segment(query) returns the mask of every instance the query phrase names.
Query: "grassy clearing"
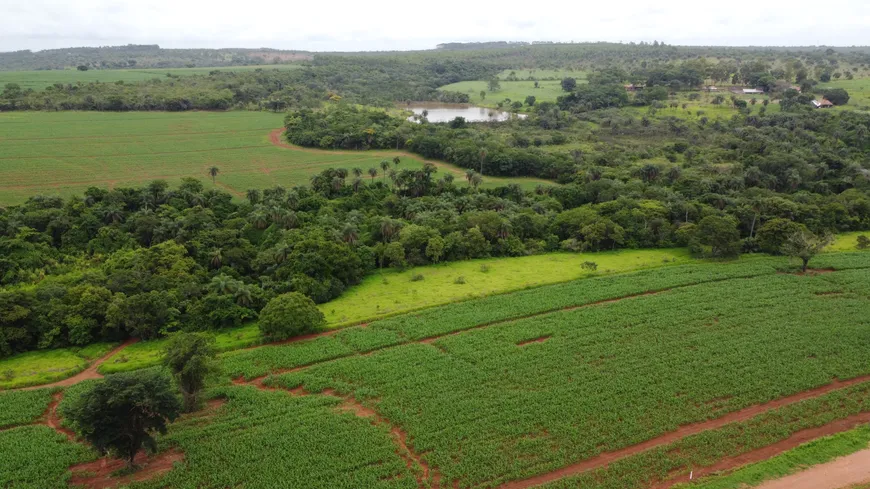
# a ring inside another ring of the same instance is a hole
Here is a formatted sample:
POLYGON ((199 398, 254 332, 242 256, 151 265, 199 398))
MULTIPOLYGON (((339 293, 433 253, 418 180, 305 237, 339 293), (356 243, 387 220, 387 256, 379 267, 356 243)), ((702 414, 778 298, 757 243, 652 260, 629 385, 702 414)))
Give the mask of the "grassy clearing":
MULTIPOLYGON (((265 112, 113 113, 83 112, 14 112, 0 115, 0 205, 15 204, 37 194, 69 196, 79 194, 91 186, 107 188, 141 185, 155 179, 163 179, 176 186, 183 177, 195 177, 211 183, 206 170, 214 165, 220 169, 217 185, 240 199, 247 189, 307 184, 310 176, 328 168, 379 168, 380 161, 399 154, 391 151, 345 152, 329 152, 276 147, 269 142, 269 132, 283 125, 283 115, 265 112)), ((528 190, 545 181, 531 178, 504 178, 486 177, 484 188, 515 182, 528 190)), ((464 181, 464 169, 439 162, 439 172, 453 172, 458 182, 464 181)), ((421 159, 403 154, 403 168, 422 167, 421 159)))
POLYGON ((870 424, 853 430, 826 437, 812 441, 768 460, 741 468, 731 473, 699 480, 692 484, 687 484, 680 486, 686 488, 690 487, 700 489, 739 489, 756 486, 765 481, 780 478, 798 472, 811 466, 826 463, 840 457, 866 449, 870 443, 870 424))
MULTIPOLYGON (((868 373, 865 357, 868 304, 866 296, 845 291, 835 296, 822 295, 842 289, 823 278, 775 274, 706 283, 594 307, 564 311, 443 337, 430 344, 413 343, 320 364, 277 378, 287 387, 303 386, 313 393, 329 387, 369 403, 408 432, 418 450, 440 469, 445 482, 460 481, 460 487, 490 486, 550 470, 658 436, 685 425, 829 383, 834 378, 846 379, 868 373), (536 338, 546 338, 545 342, 519 346, 536 338)), ((863 270, 835 272, 866 289, 870 289, 870 276, 863 270)))
POLYGON ((439 265, 413 268, 400 272, 393 270, 383 270, 366 278, 362 284, 352 288, 340 297, 319 306, 331 327, 348 325, 458 301, 603 274, 616 273, 691 261, 685 249, 662 249, 658 250, 624 250, 608 252, 573 254, 569 253, 553 253, 523 257, 486 259, 446 263, 439 265), (599 265, 596 273, 579 268, 584 261, 593 261, 599 265), (423 275, 423 280, 411 281, 412 276, 423 275), (455 283, 458 277, 464 278, 464 283, 455 283))
POLYGON ((114 345, 110 343, 96 343, 83 348, 67 348, 26 352, 0 361, 0 389, 5 389, 44 384, 67 378, 85 369, 91 361, 108 353, 114 345))
POLYGON ((866 236, 870 239, 870 231, 860 231, 858 232, 846 233, 838 234, 835 239, 835 240, 826 250, 831 252, 838 251, 854 251, 858 250, 857 243, 858 236, 866 236))
POLYGON ((586 80, 588 74, 584 71, 568 69, 547 69, 525 68, 516 68, 512 69, 507 69, 501 72, 497 75, 501 80, 505 80, 512 72, 519 80, 526 80, 531 77, 536 80, 551 80, 560 81, 565 78, 571 77, 577 80, 586 80))
POLYGON ((534 81, 500 81, 501 89, 493 92, 488 91, 488 81, 465 81, 442 86, 438 90, 461 92, 469 95, 471 103, 482 106, 495 108, 498 102, 502 102, 506 98, 516 101, 524 102, 526 96, 531 95, 535 96, 538 102, 550 101, 555 102, 557 97, 566 93, 561 88, 560 81, 539 81, 539 88, 534 88, 534 81), (480 91, 486 91, 485 99, 480 98, 480 91))
MULTIPOLYGON (((113 356, 100 366, 98 371, 103 374, 107 374, 133 370, 153 366, 160 363, 163 350, 166 340, 155 340, 151 341, 134 343, 113 356)), ((262 340, 256 323, 220 331, 215 334, 215 348, 219 351, 229 351, 258 344, 262 340)))
POLYGON ((851 80, 840 79, 831 81, 826 83, 821 83, 816 87, 821 89, 832 88, 843 88, 849 93, 850 97, 848 104, 842 107, 842 109, 857 108, 864 110, 870 110, 870 78, 858 78, 851 80))
POLYGON ((150 80, 156 78, 165 80, 168 74, 175 76, 206 75, 212 71, 252 71, 257 69, 270 70, 276 69, 283 70, 302 68, 299 64, 273 65, 249 66, 221 67, 169 68, 164 69, 156 68, 129 69, 96 70, 80 71, 71 69, 67 70, 9 71, 0 71, 0 88, 8 83, 15 83, 26 89, 39 90, 56 83, 69 84, 99 82, 136 82, 150 80))

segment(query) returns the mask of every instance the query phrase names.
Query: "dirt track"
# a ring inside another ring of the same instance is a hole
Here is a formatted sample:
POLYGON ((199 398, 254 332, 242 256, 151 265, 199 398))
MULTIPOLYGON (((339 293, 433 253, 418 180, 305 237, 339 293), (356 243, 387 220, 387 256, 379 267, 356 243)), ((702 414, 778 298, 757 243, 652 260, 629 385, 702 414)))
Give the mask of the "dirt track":
POLYGON ((761 484, 755 489, 838 489, 847 487, 851 485, 870 482, 870 449, 842 457, 825 464, 817 465, 798 473, 786 477, 761 484))
POLYGON ((126 341, 92 363, 83 371, 71 377, 52 383, 26 387, 12 390, 31 390, 56 387, 66 387, 76 384, 85 380, 98 379, 104 377, 97 370, 104 362, 117 353, 128 346, 138 341, 138 339, 133 338, 126 341))

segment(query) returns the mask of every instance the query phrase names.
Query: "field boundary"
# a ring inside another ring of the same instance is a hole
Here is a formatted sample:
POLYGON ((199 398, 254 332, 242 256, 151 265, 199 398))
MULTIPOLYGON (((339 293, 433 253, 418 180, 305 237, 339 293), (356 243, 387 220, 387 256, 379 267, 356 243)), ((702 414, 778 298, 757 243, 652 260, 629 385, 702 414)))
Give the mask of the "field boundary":
POLYGON ((66 387, 77 384, 82 381, 103 378, 102 374, 98 372, 98 368, 105 362, 114 355, 134 343, 138 342, 139 338, 130 338, 94 361, 83 370, 72 376, 62 380, 46 384, 42 384, 11 389, 5 389, 8 391, 21 391, 60 387, 66 387))
MULTIPOLYGON (((524 479, 508 482, 495 487, 499 489, 526 489, 542 485, 585 472, 604 467, 614 462, 639 453, 671 444, 689 436, 720 428, 730 424, 746 421, 770 411, 870 381, 870 374, 843 381, 837 380, 822 386, 760 404, 750 406, 714 419, 682 426, 674 431, 622 449, 606 453, 548 472, 524 479)), ((870 421, 870 412, 857 415, 862 420, 870 421)), ((846 431, 863 421, 856 421, 851 425, 838 431, 846 431)), ((796 446, 809 440, 804 440, 794 444, 796 446)), ((674 483, 663 487, 669 487, 678 481, 672 481, 674 483)), ((738 460, 741 456, 731 457, 738 460)), ((812 428, 804 431, 817 430, 812 428)))

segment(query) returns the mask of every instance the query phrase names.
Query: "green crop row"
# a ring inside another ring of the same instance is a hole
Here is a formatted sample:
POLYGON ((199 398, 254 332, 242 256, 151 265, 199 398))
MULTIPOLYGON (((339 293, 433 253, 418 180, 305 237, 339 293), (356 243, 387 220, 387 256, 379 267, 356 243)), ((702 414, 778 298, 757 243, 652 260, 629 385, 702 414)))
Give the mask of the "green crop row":
POLYGON ((68 441, 65 436, 46 426, 22 426, 0 432, 0 487, 19 489, 55 489, 66 486, 71 475, 67 467, 96 458, 95 452, 84 445, 68 441))
MULTIPOLYGON (((303 386, 314 393, 326 388, 353 395, 408 432, 415 450, 440 469, 446 482, 459 481, 460 487, 493 487, 505 481, 531 476, 659 436, 678 427, 830 383, 870 373, 866 360, 870 305, 866 296, 841 286, 844 280, 857 289, 870 290, 870 274, 847 271, 807 276, 776 274, 715 281, 576 310, 563 311, 442 337, 429 344, 413 343, 322 363, 274 379, 287 387, 303 386), (544 338, 543 342, 525 344, 530 340, 544 338)), ((628 284, 642 286, 643 274, 637 274, 628 284)), ((661 282, 646 282, 647 288, 660 289, 661 282)))
POLYGON ((802 430, 819 427, 855 414, 870 412, 870 384, 866 383, 765 413, 745 422, 736 423, 688 437, 674 443, 647 451, 615 462, 605 468, 587 472, 542 486, 541 489, 632 489, 651 486, 657 482, 680 476, 688 477, 689 472, 698 468, 708 466, 726 457, 738 456, 779 442, 802 430))
POLYGON ((39 389, 39 390, 23 391, 16 391, 0 392, 0 429, 18 425, 32 423, 39 419, 45 412, 52 399, 53 389, 39 389))

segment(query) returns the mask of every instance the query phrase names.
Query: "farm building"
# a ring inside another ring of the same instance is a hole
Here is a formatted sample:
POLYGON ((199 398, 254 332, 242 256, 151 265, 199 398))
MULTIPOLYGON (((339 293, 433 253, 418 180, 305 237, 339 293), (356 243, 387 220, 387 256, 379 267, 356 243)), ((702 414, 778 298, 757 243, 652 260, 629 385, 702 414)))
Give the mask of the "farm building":
POLYGON ((821 101, 817 100, 813 100, 812 103, 815 108, 830 108, 835 107, 833 103, 826 99, 822 99, 821 101))
POLYGON ((745 95, 762 95, 765 93, 764 90, 758 89, 742 89, 742 94, 745 95))

